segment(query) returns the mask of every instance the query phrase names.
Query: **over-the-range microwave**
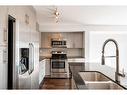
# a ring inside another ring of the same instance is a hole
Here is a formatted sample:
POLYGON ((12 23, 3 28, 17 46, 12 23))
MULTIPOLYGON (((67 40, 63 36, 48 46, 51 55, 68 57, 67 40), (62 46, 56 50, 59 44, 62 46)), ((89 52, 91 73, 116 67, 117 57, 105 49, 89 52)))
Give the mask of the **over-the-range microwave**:
POLYGON ((57 39, 52 39, 51 42, 51 46, 54 48, 66 48, 67 47, 67 43, 66 40, 62 40, 61 38, 61 40, 57 39))

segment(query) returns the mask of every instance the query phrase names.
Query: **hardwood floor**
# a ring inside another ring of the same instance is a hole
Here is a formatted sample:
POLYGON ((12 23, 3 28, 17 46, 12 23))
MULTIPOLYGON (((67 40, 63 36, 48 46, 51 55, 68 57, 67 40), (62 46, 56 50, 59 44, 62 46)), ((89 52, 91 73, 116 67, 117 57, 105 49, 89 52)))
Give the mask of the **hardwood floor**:
POLYGON ((40 87, 40 89, 71 89, 71 79, 53 79, 48 78, 44 79, 43 83, 40 87))

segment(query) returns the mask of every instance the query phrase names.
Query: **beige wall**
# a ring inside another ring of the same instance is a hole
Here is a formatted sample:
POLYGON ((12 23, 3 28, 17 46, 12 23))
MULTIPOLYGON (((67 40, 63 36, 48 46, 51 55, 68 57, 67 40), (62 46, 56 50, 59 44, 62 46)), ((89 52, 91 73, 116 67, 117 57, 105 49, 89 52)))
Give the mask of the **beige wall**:
POLYGON ((51 51, 53 50, 49 49, 40 49, 40 54, 39 52, 40 57, 51 57, 51 51))

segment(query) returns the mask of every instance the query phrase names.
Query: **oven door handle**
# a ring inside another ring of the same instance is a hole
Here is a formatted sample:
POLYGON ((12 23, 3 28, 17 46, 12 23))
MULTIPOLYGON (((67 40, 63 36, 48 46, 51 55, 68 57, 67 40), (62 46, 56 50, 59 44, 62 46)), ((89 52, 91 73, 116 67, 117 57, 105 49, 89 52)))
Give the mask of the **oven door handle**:
POLYGON ((51 59, 52 62, 65 62, 67 60, 53 60, 51 59))

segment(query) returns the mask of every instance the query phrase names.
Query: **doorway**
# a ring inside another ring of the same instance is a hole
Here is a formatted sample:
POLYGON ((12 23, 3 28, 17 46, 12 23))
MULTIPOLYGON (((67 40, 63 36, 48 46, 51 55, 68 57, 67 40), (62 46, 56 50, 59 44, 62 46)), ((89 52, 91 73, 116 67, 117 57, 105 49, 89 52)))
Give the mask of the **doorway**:
POLYGON ((13 77, 14 67, 13 69, 14 65, 14 37, 15 25, 16 19, 13 17, 9 15, 8 18, 8 89, 13 89, 13 77))

